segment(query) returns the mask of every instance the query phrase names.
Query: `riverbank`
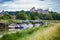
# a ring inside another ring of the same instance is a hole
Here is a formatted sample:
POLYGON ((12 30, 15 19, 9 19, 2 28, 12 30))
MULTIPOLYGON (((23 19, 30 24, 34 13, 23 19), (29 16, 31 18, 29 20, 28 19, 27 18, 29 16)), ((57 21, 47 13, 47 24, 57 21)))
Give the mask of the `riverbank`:
POLYGON ((41 32, 50 26, 53 26, 49 24, 50 25, 44 26, 43 26, 36 28, 37 27, 33 28, 24 30, 18 31, 15 33, 8 34, 8 33, 4 35, 1 39, 2 40, 29 40, 31 36, 34 37, 31 35, 33 35, 39 30, 41 32))

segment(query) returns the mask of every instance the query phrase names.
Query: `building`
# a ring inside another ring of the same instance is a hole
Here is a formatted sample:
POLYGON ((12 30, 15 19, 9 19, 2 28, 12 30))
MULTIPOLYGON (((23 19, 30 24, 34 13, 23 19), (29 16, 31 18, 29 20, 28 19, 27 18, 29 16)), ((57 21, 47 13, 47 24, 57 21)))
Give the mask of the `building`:
POLYGON ((37 9, 38 14, 39 13, 42 13, 43 10, 41 9, 37 9))
POLYGON ((50 9, 45 9, 47 10, 43 10, 42 13, 45 14, 49 12, 48 10, 50 9))
POLYGON ((32 12, 36 12, 35 7, 34 7, 29 10, 32 12))
POLYGON ((8 11, 4 11, 4 9, 1 13, 0 11, 0 16, 3 16, 4 14, 8 14, 8 11))
POLYGON ((49 12, 49 9, 44 9, 46 10, 41 9, 37 8, 39 9, 35 9, 35 7, 34 7, 30 9, 30 12, 36 12, 45 14, 49 12))

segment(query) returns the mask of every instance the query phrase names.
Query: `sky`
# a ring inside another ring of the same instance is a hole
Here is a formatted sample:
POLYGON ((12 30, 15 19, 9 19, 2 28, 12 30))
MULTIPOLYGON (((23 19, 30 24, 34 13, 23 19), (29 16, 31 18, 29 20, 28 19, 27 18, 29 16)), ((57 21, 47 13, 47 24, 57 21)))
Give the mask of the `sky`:
POLYGON ((49 9, 49 11, 60 12, 60 0, 0 0, 0 11, 4 10, 7 11, 16 11, 25 10, 25 11, 29 10, 33 7, 36 7, 36 10, 38 8, 45 9, 49 9))

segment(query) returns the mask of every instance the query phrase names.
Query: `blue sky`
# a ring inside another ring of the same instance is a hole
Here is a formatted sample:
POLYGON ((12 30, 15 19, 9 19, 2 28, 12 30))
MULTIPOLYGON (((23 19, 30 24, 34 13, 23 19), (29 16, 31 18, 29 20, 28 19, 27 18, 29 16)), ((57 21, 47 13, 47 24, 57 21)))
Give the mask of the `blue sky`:
POLYGON ((50 12, 52 10, 53 11, 60 12, 60 0, 0 0, 0 11, 4 10, 7 11, 14 11, 25 10, 29 10, 33 7, 44 9, 48 9, 49 7, 50 12))

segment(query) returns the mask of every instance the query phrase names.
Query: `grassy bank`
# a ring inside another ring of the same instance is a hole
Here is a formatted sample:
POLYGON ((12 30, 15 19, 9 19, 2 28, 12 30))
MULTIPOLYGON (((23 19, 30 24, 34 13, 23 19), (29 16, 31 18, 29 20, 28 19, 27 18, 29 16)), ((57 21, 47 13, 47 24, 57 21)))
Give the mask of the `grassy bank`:
POLYGON ((37 28, 28 29, 19 31, 15 33, 9 34, 8 33, 6 34, 1 38, 0 39, 1 40, 60 40, 60 23, 56 23, 58 24, 51 25, 51 24, 46 26, 42 26, 37 28))
POLYGON ((40 32, 41 31, 36 32, 33 36, 32 34, 33 38, 32 36, 29 40, 60 40, 60 23, 57 23, 59 24, 55 24, 54 26, 49 27, 45 30, 40 32))
MULTIPOLYGON (((37 31, 40 30, 41 31, 47 28, 49 25, 45 26, 43 26, 36 28, 35 27, 30 29, 22 30, 15 33, 9 34, 8 33, 4 35, 1 39, 2 40, 15 40, 20 39, 21 40, 25 38, 25 40, 27 36, 28 37, 32 35, 37 31)), ((50 24, 50 26, 51 26, 51 25, 50 24)))
POLYGON ((43 20, 47 22, 59 23, 60 23, 60 20, 43 20))
MULTIPOLYGON (((10 19, 7 20, 0 20, 0 23, 19 23, 20 22, 21 24, 22 20, 10 19)), ((49 22, 60 23, 60 20, 43 20, 41 21, 49 22)), ((29 20, 30 23, 32 20, 29 20)), ((33 21, 34 21, 34 20, 33 19, 33 21)))

